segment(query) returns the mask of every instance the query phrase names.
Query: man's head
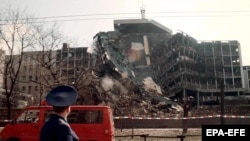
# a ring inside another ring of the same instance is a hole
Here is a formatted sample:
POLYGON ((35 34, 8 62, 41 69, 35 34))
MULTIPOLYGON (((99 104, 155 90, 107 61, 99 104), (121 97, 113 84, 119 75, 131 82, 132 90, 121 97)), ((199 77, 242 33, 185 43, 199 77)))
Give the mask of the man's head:
POLYGON ((62 85, 58 86, 52 89, 48 94, 46 98, 46 100, 48 104, 53 106, 54 107, 59 107, 56 109, 63 109, 63 107, 67 108, 68 107, 76 102, 77 98, 77 92, 73 87, 65 85, 62 85))

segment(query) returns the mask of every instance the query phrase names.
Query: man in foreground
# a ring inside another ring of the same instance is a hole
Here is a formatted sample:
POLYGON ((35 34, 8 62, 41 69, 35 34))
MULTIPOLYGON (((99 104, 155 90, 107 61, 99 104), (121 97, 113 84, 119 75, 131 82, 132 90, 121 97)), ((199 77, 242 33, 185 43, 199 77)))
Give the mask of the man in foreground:
POLYGON ((49 92, 46 98, 46 100, 48 104, 53 106, 53 112, 50 116, 50 118, 46 121, 41 130, 40 135, 40 141, 78 141, 79 139, 78 137, 72 129, 67 121, 67 116, 69 115, 70 111, 70 105, 71 105, 76 102, 77 96, 77 91, 72 87, 64 85, 63 85, 56 87, 49 92))

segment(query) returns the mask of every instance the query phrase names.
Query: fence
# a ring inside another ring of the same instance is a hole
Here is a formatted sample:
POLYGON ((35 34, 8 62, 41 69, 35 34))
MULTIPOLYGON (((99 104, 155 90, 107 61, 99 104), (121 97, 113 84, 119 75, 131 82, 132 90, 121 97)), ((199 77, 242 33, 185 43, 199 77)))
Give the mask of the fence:
POLYGON ((214 116, 210 116, 190 117, 186 118, 182 117, 178 118, 173 117, 173 118, 153 117, 124 117, 126 116, 120 117, 115 117, 114 120, 116 129, 117 128, 181 128, 185 125, 182 124, 185 123, 188 128, 200 128, 205 124, 221 124, 221 118, 225 119, 224 120, 224 124, 250 124, 250 116, 245 116, 229 115, 225 115, 222 117, 219 115, 212 115, 214 116))

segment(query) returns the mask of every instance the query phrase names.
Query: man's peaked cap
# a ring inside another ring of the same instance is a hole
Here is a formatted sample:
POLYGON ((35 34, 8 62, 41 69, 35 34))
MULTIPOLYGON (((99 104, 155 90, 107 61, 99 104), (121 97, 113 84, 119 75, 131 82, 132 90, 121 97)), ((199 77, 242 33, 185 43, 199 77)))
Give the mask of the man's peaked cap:
POLYGON ((46 100, 49 105, 60 107, 64 107, 69 106, 76 102, 77 98, 77 92, 73 87, 65 85, 61 85, 59 86, 58 86, 54 88, 50 91, 46 97, 46 100))

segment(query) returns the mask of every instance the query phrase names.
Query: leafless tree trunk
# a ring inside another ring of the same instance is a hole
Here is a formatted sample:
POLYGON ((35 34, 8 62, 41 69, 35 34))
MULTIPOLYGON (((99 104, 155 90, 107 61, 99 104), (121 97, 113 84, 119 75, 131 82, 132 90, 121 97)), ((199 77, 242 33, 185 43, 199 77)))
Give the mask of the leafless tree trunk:
POLYGON ((8 118, 12 117, 11 116, 11 98, 14 94, 18 93, 18 89, 17 85, 19 82, 19 74, 20 72, 23 59, 23 52, 27 49, 31 48, 33 45, 34 37, 34 33, 32 30, 31 26, 33 21, 31 21, 23 11, 14 11, 10 9, 5 10, 7 11, 2 11, 2 21, 0 27, 0 48, 6 51, 6 57, 4 61, 5 63, 5 67, 3 72, 4 80, 3 88, 5 89, 5 93, 7 102, 7 108, 8 118))

